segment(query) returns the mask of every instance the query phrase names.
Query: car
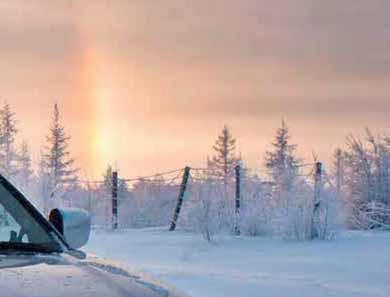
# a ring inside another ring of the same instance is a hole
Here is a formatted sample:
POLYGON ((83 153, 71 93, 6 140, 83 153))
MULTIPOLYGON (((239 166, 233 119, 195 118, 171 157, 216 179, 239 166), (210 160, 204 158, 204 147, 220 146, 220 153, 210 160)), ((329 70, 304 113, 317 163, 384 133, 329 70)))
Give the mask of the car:
POLYGON ((49 219, 45 218, 31 202, 8 180, 0 174, 0 297, 62 297, 67 296, 92 297, 125 297, 183 297, 184 294, 159 282, 148 277, 132 273, 129 269, 108 260, 101 259, 97 256, 89 255, 78 249, 86 244, 89 238, 91 227, 91 221, 88 212, 80 209, 53 209, 49 215, 49 219))

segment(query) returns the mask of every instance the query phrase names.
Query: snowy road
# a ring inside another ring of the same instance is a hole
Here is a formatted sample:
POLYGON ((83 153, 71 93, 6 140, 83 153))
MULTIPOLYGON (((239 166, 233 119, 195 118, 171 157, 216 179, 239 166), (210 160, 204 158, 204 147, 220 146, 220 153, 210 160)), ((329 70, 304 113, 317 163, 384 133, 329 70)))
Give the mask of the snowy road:
POLYGON ((142 230, 123 230, 112 233, 105 231, 94 231, 86 250, 103 257, 107 257, 125 263, 131 267, 171 284, 195 297, 258 297, 262 296, 287 297, 386 297, 390 296, 390 233, 350 232, 333 241, 325 242, 289 242, 276 239, 260 238, 221 238, 217 244, 209 245, 197 235, 178 232, 172 233, 156 229, 144 229, 142 230))

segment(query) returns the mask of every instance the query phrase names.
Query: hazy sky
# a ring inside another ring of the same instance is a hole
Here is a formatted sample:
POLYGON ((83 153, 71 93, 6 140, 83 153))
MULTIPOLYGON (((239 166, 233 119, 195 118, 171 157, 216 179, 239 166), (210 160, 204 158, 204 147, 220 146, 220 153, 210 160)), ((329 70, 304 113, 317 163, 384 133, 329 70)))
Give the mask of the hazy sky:
POLYGON ((0 2, 0 99, 9 101, 16 112, 21 135, 29 141, 36 159, 45 139, 53 102, 60 102, 67 130, 72 136, 71 150, 84 175, 97 177, 108 163, 117 163, 122 176, 130 176, 190 165, 202 166, 223 124, 228 123, 237 139, 239 150, 250 167, 261 167, 264 152, 282 118, 288 121, 301 156, 310 158, 314 149, 322 160, 328 161, 333 149, 344 143, 344 137, 351 132, 359 132, 366 126, 378 129, 387 127, 390 110, 390 0, 323 0, 281 1, 251 0, 246 1, 226 0, 163 0, 62 1, 4 0, 0 2))

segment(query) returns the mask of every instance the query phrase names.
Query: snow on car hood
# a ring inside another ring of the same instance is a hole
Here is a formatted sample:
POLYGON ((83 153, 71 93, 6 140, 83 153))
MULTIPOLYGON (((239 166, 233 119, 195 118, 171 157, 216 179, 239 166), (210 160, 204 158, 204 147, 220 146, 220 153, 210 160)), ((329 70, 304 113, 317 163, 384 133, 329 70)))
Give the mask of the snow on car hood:
POLYGON ((132 274, 127 270, 109 261, 106 261, 93 256, 89 256, 84 260, 77 260, 70 256, 64 255, 37 255, 33 256, 23 255, 0 255, 0 297, 63 297, 67 296, 100 297, 106 296, 119 297, 184 297, 184 296, 165 286, 156 281, 143 276, 132 274))

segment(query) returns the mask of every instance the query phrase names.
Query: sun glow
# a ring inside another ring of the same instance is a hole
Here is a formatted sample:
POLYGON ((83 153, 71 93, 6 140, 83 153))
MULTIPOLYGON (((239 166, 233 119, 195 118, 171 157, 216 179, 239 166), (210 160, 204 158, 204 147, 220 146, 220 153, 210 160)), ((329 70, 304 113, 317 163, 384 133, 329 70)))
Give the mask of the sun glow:
POLYGON ((92 106, 94 115, 93 122, 89 124, 89 135, 90 139, 89 142, 91 165, 93 167, 94 175, 100 175, 108 164, 115 162, 115 147, 117 142, 115 134, 115 127, 112 125, 114 116, 112 106, 113 95, 110 87, 112 80, 107 73, 110 73, 108 65, 108 60, 103 51, 93 47, 88 47, 84 52, 83 70, 84 82, 84 87, 87 89, 85 93, 88 97, 89 101, 93 102, 92 106))

